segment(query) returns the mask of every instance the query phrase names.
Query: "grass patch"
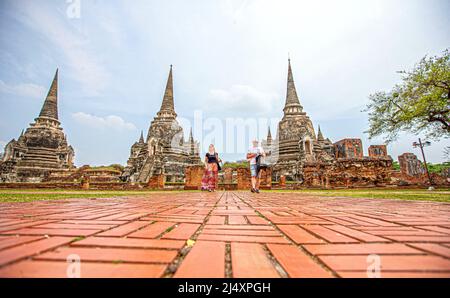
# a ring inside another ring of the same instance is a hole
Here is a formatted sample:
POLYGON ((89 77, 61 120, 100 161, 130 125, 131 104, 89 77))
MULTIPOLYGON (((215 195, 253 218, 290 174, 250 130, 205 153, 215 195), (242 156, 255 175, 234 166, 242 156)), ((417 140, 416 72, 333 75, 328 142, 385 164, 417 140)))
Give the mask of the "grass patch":
POLYGON ((427 201, 450 202, 450 189, 441 189, 432 191, 417 189, 394 190, 390 189, 356 189, 348 190, 350 189, 330 190, 314 190, 307 189, 303 190, 271 190, 267 192, 288 193, 298 193, 329 197, 343 197, 360 198, 383 199, 391 199, 410 200, 427 201))
POLYGON ((75 237, 72 242, 75 242, 80 241, 86 238, 84 237, 86 236, 78 236, 80 237, 75 237))
POLYGON ((153 191, 149 190, 141 191, 85 191, 69 190, 47 189, 38 189, 34 190, 30 189, 26 190, 17 190, 7 189, 5 190, 0 190, 0 202, 28 202, 50 200, 75 199, 87 199, 102 198, 119 197, 138 196, 151 197, 152 195, 164 193, 169 194, 178 193, 187 191, 153 191))
POLYGON ((172 226, 168 228, 164 231, 164 234, 170 232, 171 231, 175 228, 175 224, 174 226, 172 226))
MULTIPOLYGON (((104 198, 141 196, 151 199, 154 195, 163 194, 170 196, 170 194, 192 192, 199 192, 195 190, 189 191, 180 190, 168 191, 152 190, 130 191, 91 191, 51 189, 29 189, 25 190, 17 189, 5 189, 0 191, 0 202, 28 202, 50 200, 77 199, 85 199, 104 198)), ((270 190, 264 192, 283 193, 299 193, 327 197, 344 197, 361 198, 384 199, 394 199, 443 202, 450 202, 450 189, 441 189, 430 191, 423 189, 347 189, 331 190, 309 189, 302 189, 300 190, 270 190)), ((34 215, 23 215, 31 217, 34 215)))

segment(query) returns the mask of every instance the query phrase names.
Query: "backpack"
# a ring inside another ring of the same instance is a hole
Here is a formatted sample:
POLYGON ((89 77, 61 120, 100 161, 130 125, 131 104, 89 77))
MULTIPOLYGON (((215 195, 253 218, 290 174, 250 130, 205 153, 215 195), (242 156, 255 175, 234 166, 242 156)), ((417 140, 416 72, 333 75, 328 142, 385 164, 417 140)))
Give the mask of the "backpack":
POLYGON ((219 157, 218 159, 218 153, 215 153, 217 166, 218 166, 218 171, 221 171, 222 168, 220 162, 218 161, 219 157))

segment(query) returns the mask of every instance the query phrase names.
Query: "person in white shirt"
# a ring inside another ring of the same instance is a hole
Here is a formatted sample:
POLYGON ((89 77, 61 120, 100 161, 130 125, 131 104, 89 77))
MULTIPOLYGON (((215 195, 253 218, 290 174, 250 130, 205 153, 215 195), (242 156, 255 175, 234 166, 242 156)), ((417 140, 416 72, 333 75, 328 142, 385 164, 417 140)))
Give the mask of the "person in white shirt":
POLYGON ((265 157, 265 153, 262 147, 259 146, 259 141, 257 140, 252 140, 252 145, 249 149, 247 155, 247 160, 249 160, 250 165, 251 177, 251 181, 252 187, 251 192, 254 192, 259 193, 259 188, 260 182, 259 175, 259 171, 257 163, 257 158, 264 157, 265 157))

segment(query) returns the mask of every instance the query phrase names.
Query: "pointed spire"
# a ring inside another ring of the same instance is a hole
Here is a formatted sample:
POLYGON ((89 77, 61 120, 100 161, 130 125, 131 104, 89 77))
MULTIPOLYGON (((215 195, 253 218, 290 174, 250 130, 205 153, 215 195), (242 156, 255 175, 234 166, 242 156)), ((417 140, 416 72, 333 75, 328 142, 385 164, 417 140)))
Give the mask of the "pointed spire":
POLYGON ((57 120, 58 120, 57 98, 58 86, 58 70, 57 68, 55 75, 48 93, 39 115, 39 117, 43 117, 50 118, 57 120))
POLYGON ((164 95, 161 107, 159 113, 158 111, 158 116, 163 117, 175 117, 177 116, 175 112, 174 106, 173 87, 172 66, 171 64, 170 66, 170 70, 168 78, 164 95))
POLYGON ((195 142, 194 141, 192 127, 190 129, 189 141, 191 144, 195 142))
POLYGON ((320 124, 318 127, 318 133, 317 140, 319 141, 323 141, 325 140, 323 135, 321 131, 320 124))
POLYGON ((189 147, 189 152, 191 155, 195 155, 196 148, 195 150, 196 145, 195 140, 194 142, 192 127, 190 129, 189 139, 190 149, 189 147))
POLYGON ((144 143, 144 139, 143 132, 141 129, 141 135, 140 136, 139 143, 143 144, 144 143))
POLYGON ((285 115, 288 114, 297 114, 302 112, 303 108, 300 103, 298 97, 293 77, 291 65, 290 61, 290 57, 288 60, 288 74, 287 87, 286 100, 284 110, 285 115))
POLYGON ((20 136, 21 137, 22 137, 24 133, 24 129, 22 129, 20 136))
POLYGON ((270 126, 268 128, 268 133, 266 142, 269 144, 272 142, 272 138, 270 126))

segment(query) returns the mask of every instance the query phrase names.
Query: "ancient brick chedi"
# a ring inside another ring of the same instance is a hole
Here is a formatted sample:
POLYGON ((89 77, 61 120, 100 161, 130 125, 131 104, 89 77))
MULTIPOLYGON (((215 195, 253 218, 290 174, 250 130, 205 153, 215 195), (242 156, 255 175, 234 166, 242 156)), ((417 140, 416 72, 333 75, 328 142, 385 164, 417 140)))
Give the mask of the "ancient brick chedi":
POLYGON ((26 131, 21 134, 18 140, 12 139, 6 146, 4 155, 0 167, 0 181, 7 182, 39 182, 46 178, 52 170, 68 170, 73 168, 74 149, 68 143, 65 135, 58 119, 58 70, 57 70, 49 91, 39 115, 26 131))
POLYGON ((273 140, 269 129, 268 138, 262 142, 265 151, 271 154, 267 161, 272 167, 274 180, 280 180, 284 177, 292 181, 296 181, 306 186, 318 186, 322 187, 335 186, 348 186, 353 184, 362 186, 377 185, 383 185, 389 182, 392 163, 391 157, 387 155, 386 146, 382 145, 371 146, 369 150, 369 157, 365 157, 361 140, 356 138, 347 138, 334 143, 329 139, 324 137, 319 125, 317 134, 315 133, 314 126, 310 118, 304 111, 299 99, 294 81, 290 60, 289 59, 286 97, 282 120, 278 124, 277 138, 273 140))
POLYGON ((271 135, 269 134, 265 144, 271 143, 271 163, 273 163, 273 171, 275 176, 283 175, 289 177, 293 180, 301 180, 303 173, 303 167, 305 162, 310 162, 318 160, 331 160, 333 157, 333 145, 329 139, 325 139, 320 129, 316 135, 313 124, 308 115, 303 111, 303 107, 300 103, 294 81, 290 60, 289 58, 288 65, 288 69, 287 88, 285 104, 283 111, 284 115, 278 126, 277 136, 275 140, 271 141, 271 135))
POLYGON ((171 66, 161 107, 156 116, 150 125, 145 142, 142 132, 139 140, 132 145, 130 156, 122 176, 123 180, 133 182, 149 182, 151 177, 158 175, 164 175, 167 182, 180 182, 184 180, 185 167, 189 165, 201 164, 199 153, 199 144, 193 139, 192 130, 188 141, 184 141, 184 135, 183 130, 176 119, 177 115, 174 107, 173 84, 172 66, 171 66))

